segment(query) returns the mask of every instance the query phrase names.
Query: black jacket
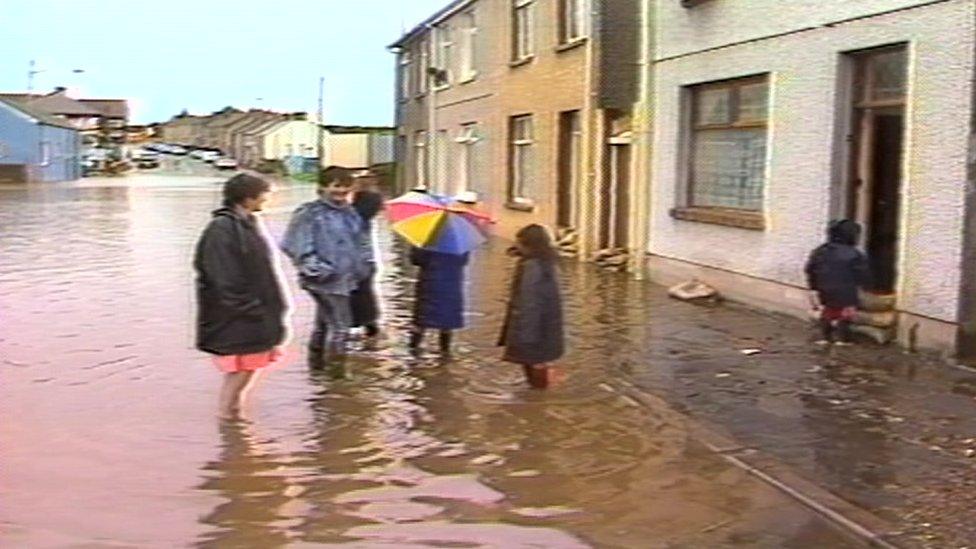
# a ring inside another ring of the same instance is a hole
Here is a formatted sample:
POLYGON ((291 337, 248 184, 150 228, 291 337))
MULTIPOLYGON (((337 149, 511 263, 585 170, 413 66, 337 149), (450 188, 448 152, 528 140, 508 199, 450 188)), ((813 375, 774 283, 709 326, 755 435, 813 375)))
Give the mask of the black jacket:
POLYGON ((260 234, 256 219, 244 216, 229 208, 223 208, 213 212, 213 219, 204 231, 197 245, 194 261, 198 302, 197 349, 217 355, 250 354, 269 350, 281 343, 285 337, 284 317, 286 306, 267 241, 260 234))
POLYGON ((846 220, 832 223, 829 230, 828 242, 815 249, 810 255, 805 270, 809 287, 818 293, 821 302, 825 307, 836 308, 855 307, 859 305, 858 288, 863 288, 870 284, 870 270, 866 256, 855 247, 861 231, 859 225, 853 221, 846 220))
POLYGON ((520 258, 512 284, 512 292, 500 338, 499 345, 505 346, 504 360, 520 364, 542 364, 554 361, 562 357, 564 352, 563 313, 556 261, 536 258, 520 258))

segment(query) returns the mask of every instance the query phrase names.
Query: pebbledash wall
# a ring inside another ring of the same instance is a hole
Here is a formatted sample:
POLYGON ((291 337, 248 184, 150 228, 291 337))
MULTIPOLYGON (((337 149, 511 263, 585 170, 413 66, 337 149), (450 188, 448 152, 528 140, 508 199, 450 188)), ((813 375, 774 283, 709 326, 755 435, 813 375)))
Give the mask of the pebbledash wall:
POLYGON ((658 3, 653 95, 655 115, 648 269, 651 277, 666 284, 697 276, 732 298, 797 315, 806 315, 803 268, 808 251, 823 241, 827 221, 839 213, 830 198, 848 179, 847 136, 850 126, 844 53, 898 43, 907 43, 909 64, 903 168, 898 294, 899 336, 903 341, 914 327, 919 346, 953 350, 959 300, 965 188, 973 89, 976 12, 973 0, 916 1, 898 0, 735 1, 705 0, 689 8, 676 1, 658 3), (765 230, 757 231, 671 218, 670 209, 680 205, 685 165, 685 90, 688 85, 761 74, 769 74, 769 116, 764 204, 765 230))

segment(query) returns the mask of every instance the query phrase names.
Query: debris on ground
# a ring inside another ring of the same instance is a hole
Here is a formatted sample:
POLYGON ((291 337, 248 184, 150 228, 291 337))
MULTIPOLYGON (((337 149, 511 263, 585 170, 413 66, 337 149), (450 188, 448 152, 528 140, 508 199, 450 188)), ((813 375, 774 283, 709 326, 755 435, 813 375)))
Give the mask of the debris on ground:
POLYGON ((693 302, 711 300, 717 299, 719 294, 716 289, 696 279, 679 284, 668 289, 668 295, 673 298, 683 301, 693 302))

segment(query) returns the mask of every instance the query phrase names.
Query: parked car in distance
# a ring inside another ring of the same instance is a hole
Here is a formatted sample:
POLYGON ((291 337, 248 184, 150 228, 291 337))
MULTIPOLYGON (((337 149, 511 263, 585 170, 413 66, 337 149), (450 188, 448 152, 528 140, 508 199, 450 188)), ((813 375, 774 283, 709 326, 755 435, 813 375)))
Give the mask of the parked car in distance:
POLYGON ((212 164, 217 168, 222 170, 229 169, 236 169, 238 165, 236 159, 226 157, 222 157, 215 160, 212 164))
POLYGON ((221 154, 217 152, 213 151, 204 151, 200 158, 205 162, 212 163, 221 158, 221 154))
POLYGON ((154 151, 144 150, 138 150, 133 153, 133 160, 138 168, 145 169, 149 169, 159 167, 160 163, 160 155, 154 151))
POLYGON ((183 156, 187 155, 189 152, 185 147, 178 146, 171 147, 169 152, 174 155, 183 156))

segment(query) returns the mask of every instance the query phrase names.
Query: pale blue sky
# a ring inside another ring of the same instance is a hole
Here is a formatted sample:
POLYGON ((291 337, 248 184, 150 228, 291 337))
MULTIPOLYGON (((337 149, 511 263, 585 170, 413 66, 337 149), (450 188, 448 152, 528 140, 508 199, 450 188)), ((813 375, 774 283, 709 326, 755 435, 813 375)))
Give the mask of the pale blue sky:
POLYGON ((29 61, 34 58, 41 73, 35 77, 34 90, 48 90, 60 84, 87 97, 129 98, 135 123, 162 122, 185 107, 193 113, 211 112, 227 105, 313 112, 316 107, 319 75, 326 77, 325 118, 329 124, 391 124, 393 115, 394 59, 385 47, 397 39, 403 27, 409 29, 447 4, 450 0, 282 0, 262 3, 237 0, 0 0, 0 92, 25 91, 29 61), (84 74, 71 74, 74 67, 86 70, 84 74))

